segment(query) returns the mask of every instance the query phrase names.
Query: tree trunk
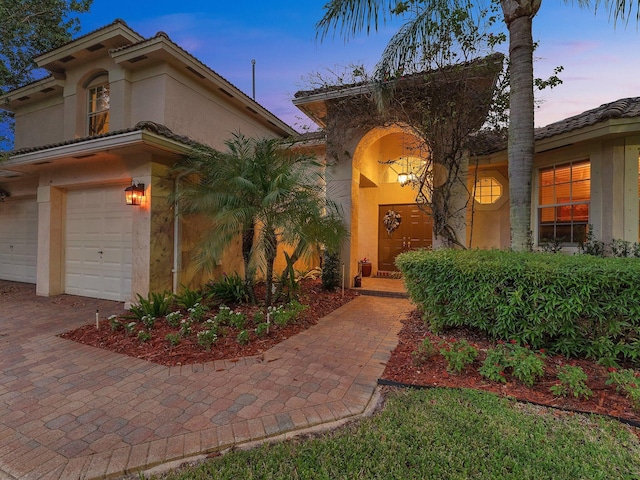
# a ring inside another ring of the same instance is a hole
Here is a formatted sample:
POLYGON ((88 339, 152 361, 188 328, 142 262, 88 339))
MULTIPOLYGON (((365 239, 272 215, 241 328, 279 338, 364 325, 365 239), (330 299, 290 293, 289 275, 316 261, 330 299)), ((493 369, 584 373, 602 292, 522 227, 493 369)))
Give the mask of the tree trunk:
POLYGON ((254 271, 251 265, 251 259, 254 241, 255 229, 253 225, 249 228, 245 229, 242 233, 242 251, 244 270, 244 282, 245 290, 251 304, 256 304, 255 291, 254 292, 255 276, 254 271))
POLYGON ((277 253, 277 234, 271 229, 265 226, 265 260, 266 264, 265 283, 266 290, 265 303, 267 307, 271 306, 273 297, 272 287, 273 285, 273 277, 274 265, 277 253))
MULTIPOLYGON (((512 250, 519 251, 527 250, 530 244, 532 179, 534 152, 534 120, 532 19, 538 8, 531 11, 524 7, 511 17, 505 12, 505 17, 509 30, 510 80, 510 114, 508 148, 508 158, 510 209, 511 243, 512 250)), ((516 3, 502 1, 505 10, 505 3, 516 3)))

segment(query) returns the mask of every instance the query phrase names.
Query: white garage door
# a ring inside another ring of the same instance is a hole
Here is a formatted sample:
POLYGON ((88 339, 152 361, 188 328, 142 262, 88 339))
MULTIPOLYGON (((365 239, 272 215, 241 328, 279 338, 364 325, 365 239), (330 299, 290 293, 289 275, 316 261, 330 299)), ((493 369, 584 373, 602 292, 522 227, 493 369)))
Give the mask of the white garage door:
POLYGON ((37 204, 36 199, 22 200, 9 199, 0 203, 0 279, 14 281, 30 283, 36 283, 37 247, 37 227, 38 223, 37 204))
POLYGON ((132 208, 124 203, 124 186, 118 186, 81 190, 70 190, 67 196, 67 217, 65 255, 65 293, 119 301, 129 300, 131 289, 132 227, 132 208))

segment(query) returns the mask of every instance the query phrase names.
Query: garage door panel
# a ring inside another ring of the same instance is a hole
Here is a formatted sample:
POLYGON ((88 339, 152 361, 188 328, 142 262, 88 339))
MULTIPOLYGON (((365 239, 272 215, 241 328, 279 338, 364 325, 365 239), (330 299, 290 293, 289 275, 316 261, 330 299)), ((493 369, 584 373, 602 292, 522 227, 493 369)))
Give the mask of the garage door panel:
POLYGON ((0 203, 0 279, 31 283, 36 283, 37 247, 37 225, 38 221, 37 210, 37 203, 35 199, 24 199, 18 200, 10 199, 0 203))
POLYGON ((113 217, 105 220, 109 223, 112 224, 112 228, 108 231, 104 233, 110 235, 117 237, 129 236, 132 232, 131 229, 131 225, 121 225, 119 221, 119 217, 113 217))
POLYGON ((66 291, 72 294, 122 301, 129 299, 131 289, 132 209, 124 204, 123 186, 73 191, 68 192, 66 255, 66 291))

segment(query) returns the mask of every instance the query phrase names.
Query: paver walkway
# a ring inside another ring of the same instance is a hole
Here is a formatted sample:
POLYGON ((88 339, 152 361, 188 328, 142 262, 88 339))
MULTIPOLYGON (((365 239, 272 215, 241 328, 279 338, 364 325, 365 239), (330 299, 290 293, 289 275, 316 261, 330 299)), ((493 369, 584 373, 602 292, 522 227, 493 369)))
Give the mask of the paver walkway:
POLYGON ((102 318, 121 311, 122 304, 64 295, 50 298, 35 297, 32 287, 0 281, 0 479, 86 479, 115 477, 163 463, 319 425, 363 413, 371 401, 386 361, 396 344, 401 318, 412 309, 407 299, 361 296, 322 319, 316 326, 277 345, 263 355, 234 362, 222 361, 179 367, 166 367, 62 339, 55 335, 95 320, 96 308, 102 318))

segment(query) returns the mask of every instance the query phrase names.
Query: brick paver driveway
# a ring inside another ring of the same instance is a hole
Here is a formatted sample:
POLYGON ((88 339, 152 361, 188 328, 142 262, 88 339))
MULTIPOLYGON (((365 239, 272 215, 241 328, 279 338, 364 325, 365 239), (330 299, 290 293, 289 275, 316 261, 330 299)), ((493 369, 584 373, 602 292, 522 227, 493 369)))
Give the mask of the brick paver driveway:
POLYGON ((102 318, 122 311, 122 304, 66 295, 48 298, 36 297, 34 287, 0 280, 0 479, 89 479, 126 474, 174 460, 223 449, 230 446, 332 422, 363 413, 371 401, 385 363, 396 344, 401 319, 412 307, 406 299, 361 296, 321 320, 319 324, 267 351, 264 356, 179 367, 166 367, 61 339, 55 335, 95 320, 96 309, 102 318))

